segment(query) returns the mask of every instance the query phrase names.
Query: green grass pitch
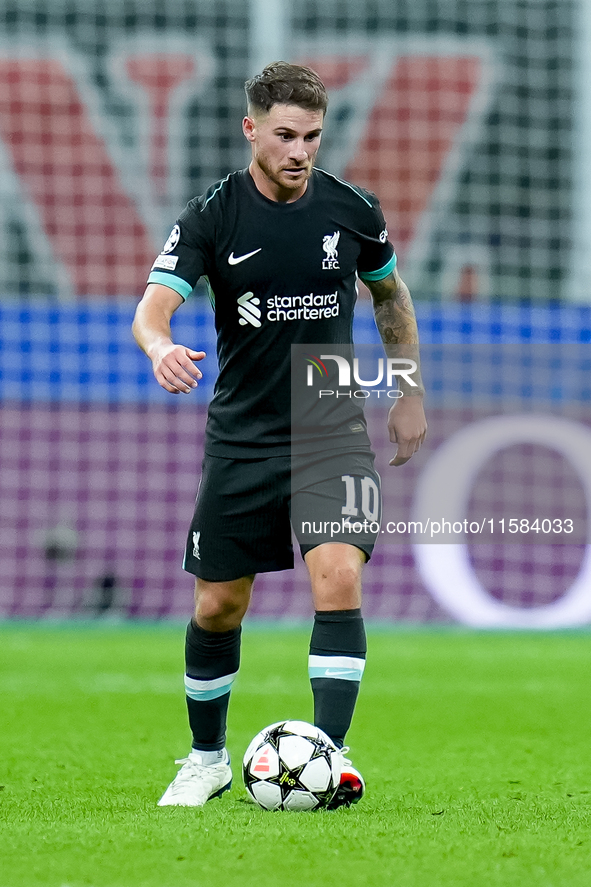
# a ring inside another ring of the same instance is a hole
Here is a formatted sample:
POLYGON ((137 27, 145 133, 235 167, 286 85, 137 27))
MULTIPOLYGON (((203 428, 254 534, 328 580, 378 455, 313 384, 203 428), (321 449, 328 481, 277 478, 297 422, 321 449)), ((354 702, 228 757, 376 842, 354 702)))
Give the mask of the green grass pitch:
POLYGON ((229 744, 236 768, 233 790, 200 810, 155 807, 156 801, 176 770, 173 758, 185 756, 189 743, 182 686, 183 626, 2 625, 0 637, 0 887, 365 887, 577 887, 591 884, 591 645, 588 633, 530 634, 474 633, 457 630, 370 630, 370 654, 350 741, 352 757, 367 779, 367 795, 357 807, 333 812, 269 813, 245 802, 240 763, 248 741, 261 727, 284 717, 311 719, 311 701, 306 672, 308 631, 247 625, 244 634, 243 665, 231 701, 229 744))

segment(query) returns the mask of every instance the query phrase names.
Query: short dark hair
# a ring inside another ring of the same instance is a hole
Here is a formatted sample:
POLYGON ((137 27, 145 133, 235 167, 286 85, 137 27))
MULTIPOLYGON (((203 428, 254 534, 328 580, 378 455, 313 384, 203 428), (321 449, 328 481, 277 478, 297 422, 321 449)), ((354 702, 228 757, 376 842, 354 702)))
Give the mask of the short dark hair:
POLYGON ((277 61, 266 66, 262 72, 245 83, 245 90, 249 105, 252 109, 267 112, 276 104, 295 104, 307 110, 326 112, 328 101, 327 91, 318 74, 309 67, 291 64, 283 61, 277 61))

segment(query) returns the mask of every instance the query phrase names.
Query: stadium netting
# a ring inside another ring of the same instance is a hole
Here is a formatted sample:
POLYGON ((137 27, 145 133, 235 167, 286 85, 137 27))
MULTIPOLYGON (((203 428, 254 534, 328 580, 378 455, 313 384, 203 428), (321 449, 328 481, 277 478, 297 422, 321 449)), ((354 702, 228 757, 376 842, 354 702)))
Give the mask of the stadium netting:
MULTIPOLYGON (((63 307, 37 301, 0 306, 0 498, 0 613, 5 616, 35 617, 113 613, 145 617, 184 616, 191 610, 192 580, 181 568, 182 551, 198 481, 207 402, 215 372, 212 312, 204 299, 194 299, 175 316, 176 340, 205 347, 204 384, 190 396, 174 398, 159 388, 129 332, 133 311, 130 304, 104 301, 63 307)), ((419 304, 418 319, 422 334, 430 427, 429 446, 402 469, 386 465, 394 450, 387 440, 384 406, 367 411, 385 494, 384 520, 408 519, 418 480, 432 453, 453 433, 487 416, 521 411, 545 414, 550 423, 567 417, 588 429, 590 398, 588 344, 591 339, 591 311, 586 308, 535 308, 458 306, 444 310, 419 304), (505 358, 494 374, 473 375, 475 355, 495 347, 505 358), (517 365, 530 368, 516 392, 507 355, 514 354, 517 365)), ((510 446, 487 461, 473 487, 469 515, 495 517, 572 516, 582 525, 588 512, 581 479, 562 453, 534 442, 510 446)), ((471 561, 482 585, 499 601, 527 610, 558 600, 578 573, 586 546, 579 533, 576 544, 510 543, 469 544, 471 561)), ((369 617, 412 621, 447 620, 451 617, 426 589, 408 538, 398 541, 390 537, 381 539, 365 577, 366 612, 369 617)), ((298 559, 296 571, 258 577, 251 613, 259 617, 296 618, 310 614, 310 603, 305 569, 298 559)), ((378 342, 368 303, 361 303, 356 320, 356 342, 378 342)))
MULTIPOLYGON (((556 301, 567 294, 571 256, 574 147, 577 109, 573 71, 577 26, 574 0, 296 0, 288 7, 281 44, 292 61, 308 62, 322 74, 331 92, 320 165, 378 193, 405 275, 416 297, 434 299, 556 301)), ((3 293, 84 296, 127 296, 140 292, 148 269, 184 202, 248 160, 240 123, 244 108, 243 84, 261 58, 263 36, 249 15, 250 5, 239 0, 126 0, 58 0, 0 0, 0 247, 0 288, 3 293)))

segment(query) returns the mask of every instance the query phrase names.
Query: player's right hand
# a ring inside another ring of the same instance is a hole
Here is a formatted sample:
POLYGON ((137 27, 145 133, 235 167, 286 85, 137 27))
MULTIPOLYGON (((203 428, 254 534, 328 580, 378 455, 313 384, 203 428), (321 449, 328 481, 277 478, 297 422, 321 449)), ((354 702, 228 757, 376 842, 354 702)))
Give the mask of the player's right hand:
POLYGON ((187 347, 172 343, 160 347, 152 356, 152 364, 155 377, 158 382, 164 389, 173 394, 188 393, 198 385, 198 381, 202 378, 202 373, 194 363, 206 357, 205 351, 196 351, 187 347))

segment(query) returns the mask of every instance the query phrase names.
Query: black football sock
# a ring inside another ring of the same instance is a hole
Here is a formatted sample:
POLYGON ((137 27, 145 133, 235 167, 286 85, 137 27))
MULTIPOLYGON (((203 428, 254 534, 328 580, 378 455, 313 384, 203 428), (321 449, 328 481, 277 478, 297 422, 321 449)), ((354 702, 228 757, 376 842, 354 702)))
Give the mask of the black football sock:
POLYGON ((226 722, 231 686, 239 668, 241 628, 219 633, 202 629, 192 619, 187 628, 185 651, 186 666, 185 683, 189 722, 193 736, 192 747, 204 751, 214 751, 224 748, 226 736, 226 722))
POLYGON ((338 747, 342 747, 352 719, 365 663, 367 646, 364 625, 360 609, 332 611, 316 611, 310 645, 309 673, 314 699, 314 724, 328 734, 338 747))

